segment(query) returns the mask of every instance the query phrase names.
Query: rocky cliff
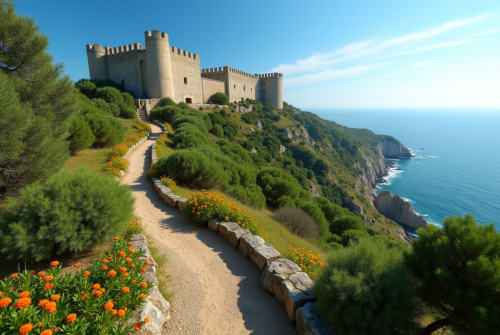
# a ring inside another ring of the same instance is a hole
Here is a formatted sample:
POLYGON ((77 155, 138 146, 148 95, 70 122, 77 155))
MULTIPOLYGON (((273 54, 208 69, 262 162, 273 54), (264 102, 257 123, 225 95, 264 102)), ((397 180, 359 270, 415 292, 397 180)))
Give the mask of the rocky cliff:
POLYGON ((391 219, 400 224, 404 224, 411 227, 416 228, 424 227, 428 224, 421 216, 416 213, 410 203, 401 198, 399 195, 393 195, 391 191, 382 191, 375 197, 374 204, 379 213, 391 219))
POLYGON ((385 141, 379 142, 377 146, 372 149, 378 156, 382 156, 387 159, 392 158, 408 158, 413 156, 408 148, 407 148, 397 141, 393 140, 386 139, 385 141))

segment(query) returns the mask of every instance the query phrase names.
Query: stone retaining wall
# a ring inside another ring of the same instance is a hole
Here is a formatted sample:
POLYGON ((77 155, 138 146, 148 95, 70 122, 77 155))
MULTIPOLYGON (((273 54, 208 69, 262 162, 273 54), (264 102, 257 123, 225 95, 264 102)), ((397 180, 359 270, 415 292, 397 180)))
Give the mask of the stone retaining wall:
MULTIPOLYGON (((258 267, 262 273, 260 280, 262 287, 282 303, 291 321, 296 321, 298 335, 334 335, 329 329, 325 320, 317 310, 314 296, 312 290, 314 283, 307 274, 296 264, 288 259, 282 258, 280 253, 260 237, 252 235, 249 231, 241 227, 235 222, 220 222, 215 219, 209 219, 207 228, 223 237, 230 243, 237 248, 258 267)), ((175 208, 182 209, 187 199, 173 194, 171 190, 162 184, 159 178, 152 178, 152 182, 156 191, 165 202, 175 208)), ((157 162, 156 150, 153 145, 151 159, 152 164, 157 162)))
POLYGON ((146 299, 145 303, 138 309, 133 312, 133 317, 127 321, 127 325, 131 325, 144 320, 147 316, 150 320, 150 323, 145 323, 141 329, 133 334, 148 335, 153 335, 160 334, 164 325, 170 318, 170 305, 161 294, 158 289, 158 280, 156 276, 156 269, 157 265, 152 256, 148 248, 145 235, 141 233, 142 234, 134 234, 130 240, 134 244, 130 247, 136 250, 142 250, 145 252, 138 258, 142 261, 149 261, 152 263, 147 268, 147 272, 143 275, 145 279, 153 284, 150 290, 150 294, 146 299))

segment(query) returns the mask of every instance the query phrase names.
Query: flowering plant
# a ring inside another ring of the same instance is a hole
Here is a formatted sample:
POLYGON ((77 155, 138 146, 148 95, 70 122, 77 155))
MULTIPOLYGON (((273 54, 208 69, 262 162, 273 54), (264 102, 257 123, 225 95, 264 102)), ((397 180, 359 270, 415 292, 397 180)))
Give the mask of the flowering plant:
MULTIPOLYGON (((148 294, 148 288, 151 284, 143 279, 143 275, 148 265, 138 260, 141 254, 130 248, 126 242, 121 241, 116 237, 111 251, 107 252, 104 257, 87 268, 79 270, 73 276, 69 274, 61 275, 61 265, 56 260, 50 264, 51 268, 46 271, 15 273, 0 282, 0 334, 36 334, 51 335, 56 332, 67 334, 126 334, 133 329, 139 330, 143 323, 128 326, 124 325, 133 315, 133 311, 141 306, 148 294)), ((80 267, 78 262, 74 267, 80 267)))
POLYGON ((209 219, 217 219, 221 221, 227 221, 236 222, 242 227, 248 230, 253 234, 264 238, 268 238, 264 231, 260 226, 254 214, 249 214, 236 203, 231 203, 226 201, 223 194, 203 191, 201 192, 192 193, 190 197, 182 209, 182 211, 188 218, 201 224, 206 225, 209 219))
POLYGON ((157 165, 157 163, 152 163, 150 167, 150 169, 146 174, 146 178, 147 180, 151 180, 153 178, 158 178, 160 177, 160 173, 159 169, 157 165))
POLYGON ((179 191, 180 190, 175 181, 175 180, 169 177, 162 176, 160 180, 161 180, 162 184, 169 188, 174 194, 178 195, 179 191))
POLYGON ((312 280, 317 280, 318 276, 323 270, 327 263, 323 261, 321 256, 318 254, 314 254, 310 250, 306 252, 304 248, 293 249, 289 245, 288 251, 284 253, 283 257, 288 259, 299 265, 304 272, 308 273, 312 280))

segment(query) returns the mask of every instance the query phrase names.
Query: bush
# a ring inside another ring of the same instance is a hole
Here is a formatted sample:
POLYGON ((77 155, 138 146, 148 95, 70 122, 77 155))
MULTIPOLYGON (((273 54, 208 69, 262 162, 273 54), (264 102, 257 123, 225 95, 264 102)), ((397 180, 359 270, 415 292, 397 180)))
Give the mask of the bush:
POLYGON ((120 106, 119 108, 116 104, 112 103, 109 103, 109 105, 112 115, 116 117, 121 115, 120 106))
POLYGON ((75 84, 75 86, 80 92, 88 97, 91 97, 95 95, 96 89, 97 88, 95 84, 89 80, 81 80, 75 84))
POLYGON ((176 104, 170 97, 165 97, 160 100, 159 104, 161 107, 177 105, 176 104))
POLYGON ((296 201, 299 197, 302 188, 301 187, 296 179, 289 173, 278 168, 264 168, 257 174, 257 183, 263 190, 265 197, 276 204, 277 200, 284 195, 289 196, 292 200, 296 201))
POLYGON ((126 242, 118 241, 113 243, 111 251, 90 264, 87 268, 79 269, 80 262, 73 265, 77 270, 72 276, 70 273, 62 274, 58 261, 51 262, 50 269, 38 272, 26 270, 21 273, 15 273, 0 282, 3 292, 0 311, 0 329, 3 334, 27 334, 26 330, 33 327, 34 333, 46 335, 53 334, 52 329, 58 329, 53 333, 72 334, 92 334, 111 335, 132 333, 134 328, 145 325, 142 319, 138 324, 130 322, 134 311, 144 304, 144 298, 148 295, 152 283, 146 281, 142 273, 149 265, 139 259, 142 253, 129 248, 126 242), (125 275, 116 275, 125 268, 125 275), (121 310, 122 316, 114 315, 121 310), (129 291, 121 290, 126 287, 129 291), (27 306, 22 306, 23 301, 27 306), (13 301, 17 302, 9 306, 13 301), (75 316, 74 320, 69 316, 75 316))
POLYGON ((275 211, 272 216, 273 219, 287 226, 292 233, 304 238, 309 239, 316 239, 320 237, 318 226, 313 218, 303 210, 298 208, 281 207, 275 211))
POLYGON ((77 152, 83 149, 90 147, 95 141, 95 137, 92 130, 83 117, 78 115, 73 120, 72 125, 70 129, 70 135, 68 139, 69 143, 69 149, 73 155, 77 152))
POLYGON ((241 209, 237 204, 227 202, 222 194, 211 192, 197 192, 192 194, 181 211, 190 219, 203 225, 207 225, 209 219, 215 219, 224 222, 235 222, 243 228, 247 229, 253 234, 267 239, 267 236, 254 215, 246 213, 246 211, 241 209))
POLYGON ((342 207, 339 206, 334 204, 328 199, 324 197, 320 196, 321 197, 313 197, 314 202, 319 205, 325 216, 328 222, 331 222, 337 218, 338 218, 344 215, 344 211, 342 207))
POLYGON ((180 190, 176 183, 172 178, 163 176, 160 180, 164 186, 168 187, 172 192, 174 194, 178 195, 180 190))
POLYGON ((104 147, 111 146, 122 141, 123 139, 123 126, 120 121, 112 117, 107 117, 104 115, 93 113, 85 116, 85 120, 89 125, 95 137, 94 147, 104 147), (115 120, 121 124, 111 121, 115 120))
POLYGON ((229 103, 229 98, 226 94, 221 92, 217 92, 210 97, 210 101, 215 104, 220 105, 228 105, 229 103))
POLYGON ((95 97, 104 99, 107 103, 113 103, 118 106, 122 111, 125 106, 125 102, 123 97, 121 93, 117 88, 111 87, 104 87, 100 88, 96 89, 95 97))
POLYGON ((403 262, 403 254, 396 250, 386 248, 383 242, 365 238, 350 247, 331 253, 328 261, 328 265, 318 279, 313 290, 317 298, 318 308, 328 321, 332 330, 339 335, 355 334, 360 335, 369 335, 376 334, 385 335, 418 333, 418 319, 422 315, 415 297, 415 284, 403 262))
POLYGON ((330 232, 339 236, 342 236, 343 232, 347 230, 365 230, 362 220, 357 217, 353 216, 343 216, 341 217, 336 219, 330 224, 329 228, 330 232))
POLYGON ((205 109, 203 107, 199 107, 199 110, 202 111, 205 109))
POLYGON ((212 134, 218 137, 224 137, 224 132, 222 126, 219 124, 215 124, 212 128, 212 134))
POLYGON ((296 208, 295 202, 294 202, 292 198, 286 195, 282 195, 277 201, 277 207, 283 207, 296 208))
POLYGON ((56 174, 43 184, 35 183, 21 190, 19 202, 10 197, 4 209, 0 211, 0 239, 1 251, 10 259, 41 261, 50 259, 55 254, 61 255, 64 251, 77 252, 87 250, 103 242, 113 236, 118 231, 125 230, 127 223, 132 219, 135 199, 128 186, 122 185, 114 179, 81 168, 74 171, 65 170, 56 174))
POLYGON ((369 237, 369 235, 366 231, 358 230, 352 230, 351 229, 344 231, 342 234, 341 241, 342 245, 347 246, 352 245, 350 244, 357 243, 360 239, 364 238, 369 237))
POLYGON ((90 100, 90 104, 93 106, 106 113, 112 115, 113 113, 110 106, 104 99, 100 98, 97 98, 90 100))
POLYGON ((252 184, 251 186, 245 187, 241 185, 237 185, 228 187, 225 191, 226 194, 233 196, 237 198, 244 203, 258 209, 262 209, 265 208, 265 197, 262 192, 262 190, 258 185, 252 184))
POLYGON ((173 139, 176 149, 180 149, 196 147, 203 145, 210 144, 211 140, 207 132, 201 132, 198 127, 192 124, 188 123, 183 123, 180 127, 176 129, 173 139))
POLYGON ((126 119, 136 119, 138 118, 136 109, 135 108, 127 107, 121 112, 121 116, 126 119))
POLYGON ((328 234, 328 223, 324 215, 319 206, 312 201, 300 201, 297 205, 297 207, 303 210, 310 215, 314 219, 318 226, 321 236, 327 236, 328 234))
POLYGON ((125 107, 130 107, 134 109, 135 111, 137 108, 134 102, 134 98, 131 94, 126 92, 122 92, 121 94, 123 98, 125 105, 125 107))

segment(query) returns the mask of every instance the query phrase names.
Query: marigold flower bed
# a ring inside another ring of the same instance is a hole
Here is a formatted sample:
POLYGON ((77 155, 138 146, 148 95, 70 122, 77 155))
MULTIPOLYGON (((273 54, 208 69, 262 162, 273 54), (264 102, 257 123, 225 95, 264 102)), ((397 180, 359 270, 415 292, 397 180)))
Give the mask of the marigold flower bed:
POLYGON ((313 254, 310 250, 306 252, 305 248, 293 249, 289 245, 288 251, 282 256, 288 259, 299 265, 304 272, 308 273, 312 280, 317 280, 318 276, 323 270, 327 263, 323 261, 321 256, 318 254, 313 254))
MULTIPOLYGON (((125 327, 125 322, 132 317, 133 311, 143 304, 148 294, 151 283, 144 281, 143 274, 149 265, 138 259, 141 254, 130 248, 128 244, 116 237, 111 250, 99 261, 91 264, 87 269, 82 269, 73 275, 69 274, 61 275, 61 267, 58 261, 52 262, 49 270, 36 273, 28 271, 13 274, 0 281, 0 334, 37 334, 50 335, 54 333, 71 334, 126 334, 133 329, 138 330, 147 319, 140 323, 125 327)), ((74 267, 79 267, 78 262, 74 267)))
POLYGON ((160 180, 162 183, 164 185, 169 188, 173 193, 174 194, 178 195, 179 191, 180 190, 175 181, 175 180, 169 177, 167 177, 163 176, 160 180))
POLYGON ((257 221, 257 218, 252 214, 248 214, 245 209, 241 209, 239 205, 235 203, 231 203, 226 201, 223 194, 208 191, 192 193, 190 197, 182 209, 183 214, 187 216, 190 219, 203 225, 207 225, 209 219, 217 219, 221 221, 227 221, 236 222, 242 227, 248 230, 253 234, 264 238, 268 238, 261 226, 257 221))

